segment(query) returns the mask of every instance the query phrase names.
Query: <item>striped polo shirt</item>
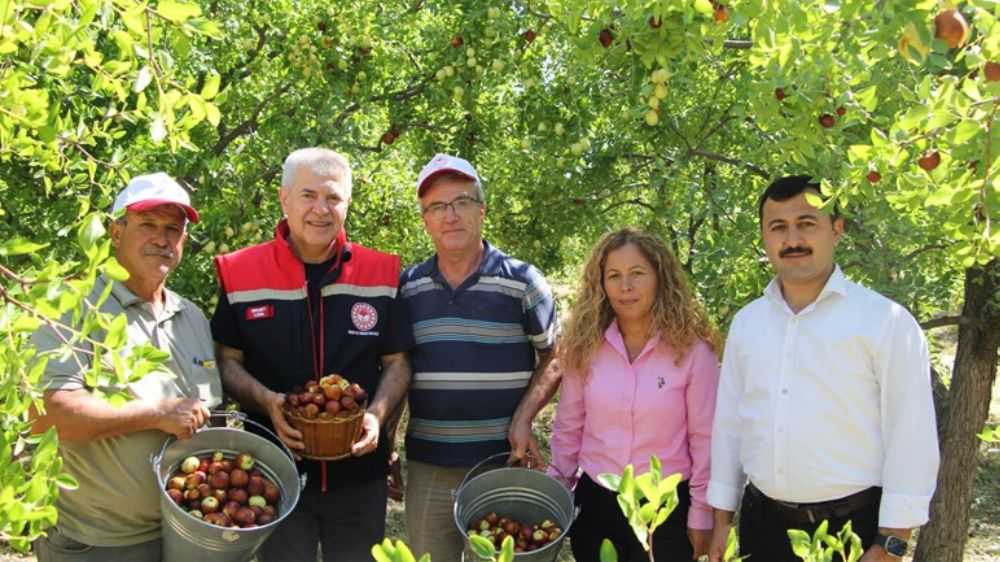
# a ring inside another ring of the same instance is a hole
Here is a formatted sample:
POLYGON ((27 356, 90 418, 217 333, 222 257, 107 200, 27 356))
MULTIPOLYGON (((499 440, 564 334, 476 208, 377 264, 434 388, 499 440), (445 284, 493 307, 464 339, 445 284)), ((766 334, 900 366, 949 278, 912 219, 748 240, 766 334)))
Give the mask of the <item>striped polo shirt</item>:
POLYGON ((406 438, 407 458, 443 466, 470 466, 490 455, 509 450, 507 434, 512 415, 526 391, 536 364, 536 351, 551 350, 560 331, 556 309, 551 290, 543 275, 534 266, 509 257, 485 241, 481 267, 454 291, 444 279, 438 268, 436 256, 403 272, 399 289, 410 314, 416 347, 411 350, 413 379, 409 392, 410 417, 406 438))

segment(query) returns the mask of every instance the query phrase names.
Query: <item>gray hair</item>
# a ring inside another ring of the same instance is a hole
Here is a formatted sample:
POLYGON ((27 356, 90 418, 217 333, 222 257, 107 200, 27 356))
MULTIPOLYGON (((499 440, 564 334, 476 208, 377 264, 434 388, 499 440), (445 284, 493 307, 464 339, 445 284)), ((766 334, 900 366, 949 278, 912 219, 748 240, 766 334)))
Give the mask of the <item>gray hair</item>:
POLYGON ((299 169, 304 166, 309 170, 318 175, 331 177, 346 184, 348 198, 352 191, 352 172, 349 163, 345 157, 339 153, 332 150, 320 147, 311 147, 296 150, 287 157, 284 163, 281 184, 281 189, 287 191, 294 181, 299 169))

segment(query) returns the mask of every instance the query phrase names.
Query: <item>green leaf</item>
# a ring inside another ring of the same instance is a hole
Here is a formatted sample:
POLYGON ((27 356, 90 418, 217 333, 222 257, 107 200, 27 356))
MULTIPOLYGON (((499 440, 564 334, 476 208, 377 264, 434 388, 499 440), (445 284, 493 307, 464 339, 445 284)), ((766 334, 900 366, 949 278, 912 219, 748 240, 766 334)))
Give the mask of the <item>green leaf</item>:
POLYGON ((648 527, 654 520, 657 513, 657 507, 650 503, 646 502, 647 503, 643 503, 639 510, 639 516, 642 522, 648 527))
POLYGON ((600 562, 618 562, 618 556, 613 544, 609 539, 606 538, 602 541, 599 553, 600 562))
POLYGON ((735 557, 738 544, 736 531, 735 527, 731 527, 728 534, 725 552, 723 559, 728 561, 735 557))
POLYGON ((492 541, 479 535, 469 536, 469 541, 476 555, 485 559, 492 559, 495 551, 492 541))
POLYGON ((502 540, 500 555, 497 562, 513 562, 514 558, 514 540, 513 536, 509 535, 502 540))
POLYGON ((380 544, 373 545, 371 549, 371 553, 376 562, 394 562, 393 558, 389 554, 392 550, 391 541, 387 538, 380 544))
POLYGON ((856 164, 868 162, 872 147, 869 145, 851 145, 848 150, 848 155, 851 163, 856 164))
POLYGON ((201 97, 206 100, 209 100, 213 98, 218 94, 221 78, 219 74, 213 73, 207 76, 203 87, 200 93, 201 97))
POLYGON ((48 244, 40 244, 29 241, 23 238, 14 238, 0 244, 0 256, 7 256, 20 255, 32 253, 48 246, 48 244))
POLYGON ((130 276, 129 272, 114 258, 109 258, 102 266, 102 271, 112 280, 120 282, 126 281, 130 276))
POLYGON ((197 33, 204 35, 213 39, 220 39, 224 37, 222 30, 218 24, 214 21, 202 19, 188 21, 184 27, 192 29, 197 33))
POLYGON ((79 484, 71 474, 65 473, 60 473, 55 477, 55 481, 59 487, 65 490, 74 490, 78 488, 79 484))
POLYGON ((793 553, 804 560, 809 558, 812 548, 812 541, 810 536, 806 532, 799 529, 789 529, 787 533, 791 542, 793 553))
POLYGON ((221 119, 221 115, 220 111, 216 105, 210 102, 204 102, 204 108, 206 112, 206 118, 211 125, 216 126, 218 125, 221 119))
POLYGON ((89 214, 83 221, 82 225, 79 229, 77 238, 79 245, 85 252, 92 248, 99 239, 104 236, 106 232, 98 213, 94 212, 89 214))
POLYGON ((197 5, 178 2, 171 0, 163 0, 156 6, 156 12, 161 16, 175 23, 181 23, 193 17, 201 16, 201 8, 197 5))
POLYGON ((697 11, 705 15, 709 15, 710 16, 714 14, 714 8, 710 0, 695 0, 694 6, 697 11))
POLYGON ((141 68, 137 75, 135 83, 132 90, 137 93, 143 91, 149 85, 152 80, 152 74, 149 66, 147 65, 141 68))
POLYGON ((114 350, 119 348, 125 344, 126 337, 127 320, 125 314, 118 314, 112 321, 105 338, 102 343, 109 348, 114 350))
POLYGON ((957 118, 949 112, 941 111, 936 111, 925 126, 928 131, 932 131, 949 125, 954 122, 957 118))
POLYGON ((978 122, 970 120, 964 120, 956 126, 952 135, 952 141, 956 144, 961 144, 975 137, 979 132, 984 130, 983 126, 978 122))
POLYGON ((855 94, 860 106, 867 111, 871 112, 875 110, 877 106, 877 87, 873 85, 859 91, 855 94))
POLYGON ((150 134, 153 141, 158 143, 164 139, 167 135, 167 130, 162 115, 156 113, 156 115, 150 124, 150 134))
POLYGON ((656 508, 658 508, 661 503, 661 495, 657 486, 652 482, 652 478, 647 474, 646 474, 636 478, 636 484, 646 500, 656 508))
POLYGON ((901 117, 897 123, 900 128, 907 131, 913 129, 927 117, 929 113, 929 109, 923 105, 913 106, 906 114, 901 117))
POLYGON ((621 476, 616 474, 610 473, 605 473, 598 476, 599 481, 606 487, 613 491, 617 491, 620 489, 621 481, 621 476))
POLYGON ((17 317, 13 324, 12 329, 16 332, 31 333, 37 330, 41 325, 41 321, 36 317, 25 314, 17 317))

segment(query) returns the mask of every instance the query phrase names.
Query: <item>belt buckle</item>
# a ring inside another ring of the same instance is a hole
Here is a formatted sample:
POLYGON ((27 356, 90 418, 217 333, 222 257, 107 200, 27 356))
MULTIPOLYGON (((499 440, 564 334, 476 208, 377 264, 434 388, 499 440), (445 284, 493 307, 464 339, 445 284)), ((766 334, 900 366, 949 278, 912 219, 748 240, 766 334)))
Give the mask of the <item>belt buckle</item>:
POLYGON ((815 524, 816 522, 814 513, 813 509, 805 509, 806 513, 808 517, 810 524, 815 524))

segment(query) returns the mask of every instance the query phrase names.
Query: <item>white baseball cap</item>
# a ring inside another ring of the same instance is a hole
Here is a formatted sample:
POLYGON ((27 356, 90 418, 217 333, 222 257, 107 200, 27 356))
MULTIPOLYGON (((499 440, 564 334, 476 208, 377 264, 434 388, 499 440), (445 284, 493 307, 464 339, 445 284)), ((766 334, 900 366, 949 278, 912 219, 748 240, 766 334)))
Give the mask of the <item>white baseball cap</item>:
POLYGON ((114 203, 112 214, 117 215, 124 209, 136 212, 146 211, 160 205, 171 204, 179 206, 184 211, 187 218, 190 222, 199 222, 199 214, 191 205, 187 191, 165 173, 159 172, 133 177, 128 185, 119 194, 114 203))
POLYGON ((480 179, 475 169, 467 160, 457 157, 439 153, 434 156, 424 167, 419 174, 417 182, 417 194, 420 198, 425 187, 430 183, 433 178, 445 173, 456 173, 476 182, 480 184, 480 179))

